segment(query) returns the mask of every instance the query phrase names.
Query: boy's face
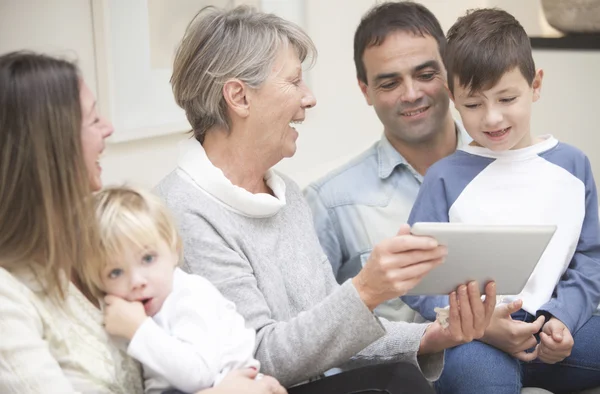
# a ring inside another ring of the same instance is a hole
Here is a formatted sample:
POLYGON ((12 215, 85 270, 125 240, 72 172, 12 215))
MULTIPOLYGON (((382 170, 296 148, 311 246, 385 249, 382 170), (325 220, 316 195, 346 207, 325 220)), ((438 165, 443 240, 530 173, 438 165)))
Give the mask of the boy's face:
POLYGON ((141 249, 137 247, 133 247, 116 259, 110 262, 102 271, 103 290, 108 294, 120 297, 128 301, 138 301, 143 303, 147 316, 153 316, 159 312, 165 300, 172 290, 174 271, 178 261, 178 253, 172 250, 167 243, 161 240, 158 244, 141 249))
POLYGON ((539 100, 543 75, 542 69, 537 71, 531 87, 526 80, 517 66, 512 70, 505 73, 497 84, 488 90, 480 92, 474 92, 470 95, 469 88, 458 84, 458 78, 455 79, 454 104, 462 119, 465 129, 473 139, 473 145, 482 146, 494 151, 499 151, 524 148, 532 144, 530 127, 532 102, 539 100))

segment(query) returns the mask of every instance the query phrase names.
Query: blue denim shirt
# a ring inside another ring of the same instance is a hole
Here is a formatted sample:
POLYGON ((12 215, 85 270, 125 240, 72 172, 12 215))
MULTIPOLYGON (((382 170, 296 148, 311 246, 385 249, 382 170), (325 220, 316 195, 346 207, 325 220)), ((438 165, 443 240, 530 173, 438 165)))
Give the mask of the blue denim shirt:
MULTIPOLYGON (((357 274, 367 260, 374 245, 396 234, 401 224, 406 223, 418 193, 423 177, 398 152, 383 134, 379 141, 366 151, 343 166, 310 185, 303 192, 313 212, 314 224, 322 246, 331 264, 337 280, 341 283, 357 274)), ((382 305, 375 310, 378 315, 394 321, 413 321, 415 313, 397 298, 382 305)), ((458 133, 458 148, 472 140, 460 124, 456 122, 458 133)))

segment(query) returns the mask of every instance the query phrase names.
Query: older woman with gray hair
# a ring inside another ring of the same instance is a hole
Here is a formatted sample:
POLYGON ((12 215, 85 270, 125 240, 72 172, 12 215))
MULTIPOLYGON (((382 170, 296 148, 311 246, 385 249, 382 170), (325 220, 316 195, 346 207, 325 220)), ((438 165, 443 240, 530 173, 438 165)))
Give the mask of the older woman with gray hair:
POLYGON ((433 268, 444 261, 445 249, 429 238, 411 236, 407 225, 401 228, 399 234, 377 245, 361 274, 339 286, 336 282, 330 266, 316 236, 310 211, 298 186, 291 180, 271 169, 275 164, 295 153, 298 134, 292 124, 304 121, 306 110, 316 105, 316 100, 302 78, 302 61, 315 58, 316 51, 313 42, 299 27, 274 15, 258 12, 246 6, 227 11, 207 7, 190 24, 177 52, 171 81, 177 103, 184 109, 193 128, 193 138, 185 142, 177 168, 157 185, 157 191, 178 218, 184 242, 184 269, 206 277, 216 285, 225 297, 233 301, 249 326, 257 331, 256 356, 263 372, 290 386, 320 377, 332 367, 353 368, 374 365, 293 388, 290 393, 345 393, 358 390, 378 389, 393 392, 430 392, 429 380, 437 379, 441 372, 444 349, 480 337, 488 324, 494 307, 495 289, 492 283, 486 289, 488 301, 482 302, 476 285, 463 286, 450 296, 450 326, 389 322, 374 315, 371 311, 381 302, 403 295, 433 268))

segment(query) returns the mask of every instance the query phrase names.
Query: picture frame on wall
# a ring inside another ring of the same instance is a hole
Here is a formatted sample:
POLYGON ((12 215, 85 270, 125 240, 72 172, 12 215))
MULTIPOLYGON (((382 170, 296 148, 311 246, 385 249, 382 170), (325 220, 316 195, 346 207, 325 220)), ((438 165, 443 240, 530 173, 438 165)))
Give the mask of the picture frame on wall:
POLYGON ((196 13, 205 6, 227 7, 248 4, 267 12, 273 12, 300 25, 304 25, 304 0, 176 0, 93 0, 92 7, 96 66, 98 106, 102 114, 112 120, 115 130, 109 142, 118 143, 178 133, 188 132, 191 128, 182 109, 175 103, 169 80, 172 72, 172 63, 176 48, 188 24, 196 13))

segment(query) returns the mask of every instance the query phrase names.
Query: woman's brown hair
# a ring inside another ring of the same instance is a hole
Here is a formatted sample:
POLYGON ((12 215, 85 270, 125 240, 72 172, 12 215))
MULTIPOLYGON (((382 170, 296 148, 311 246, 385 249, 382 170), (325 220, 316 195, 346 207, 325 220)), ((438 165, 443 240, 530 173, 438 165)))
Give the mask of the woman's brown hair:
POLYGON ((92 251, 97 239, 87 171, 83 156, 81 132, 82 126, 82 113, 80 101, 80 77, 77 67, 70 62, 43 55, 26 52, 14 52, 0 56, 0 266, 10 270, 25 265, 37 266, 46 291, 52 296, 64 296, 66 279, 93 255, 92 251))

